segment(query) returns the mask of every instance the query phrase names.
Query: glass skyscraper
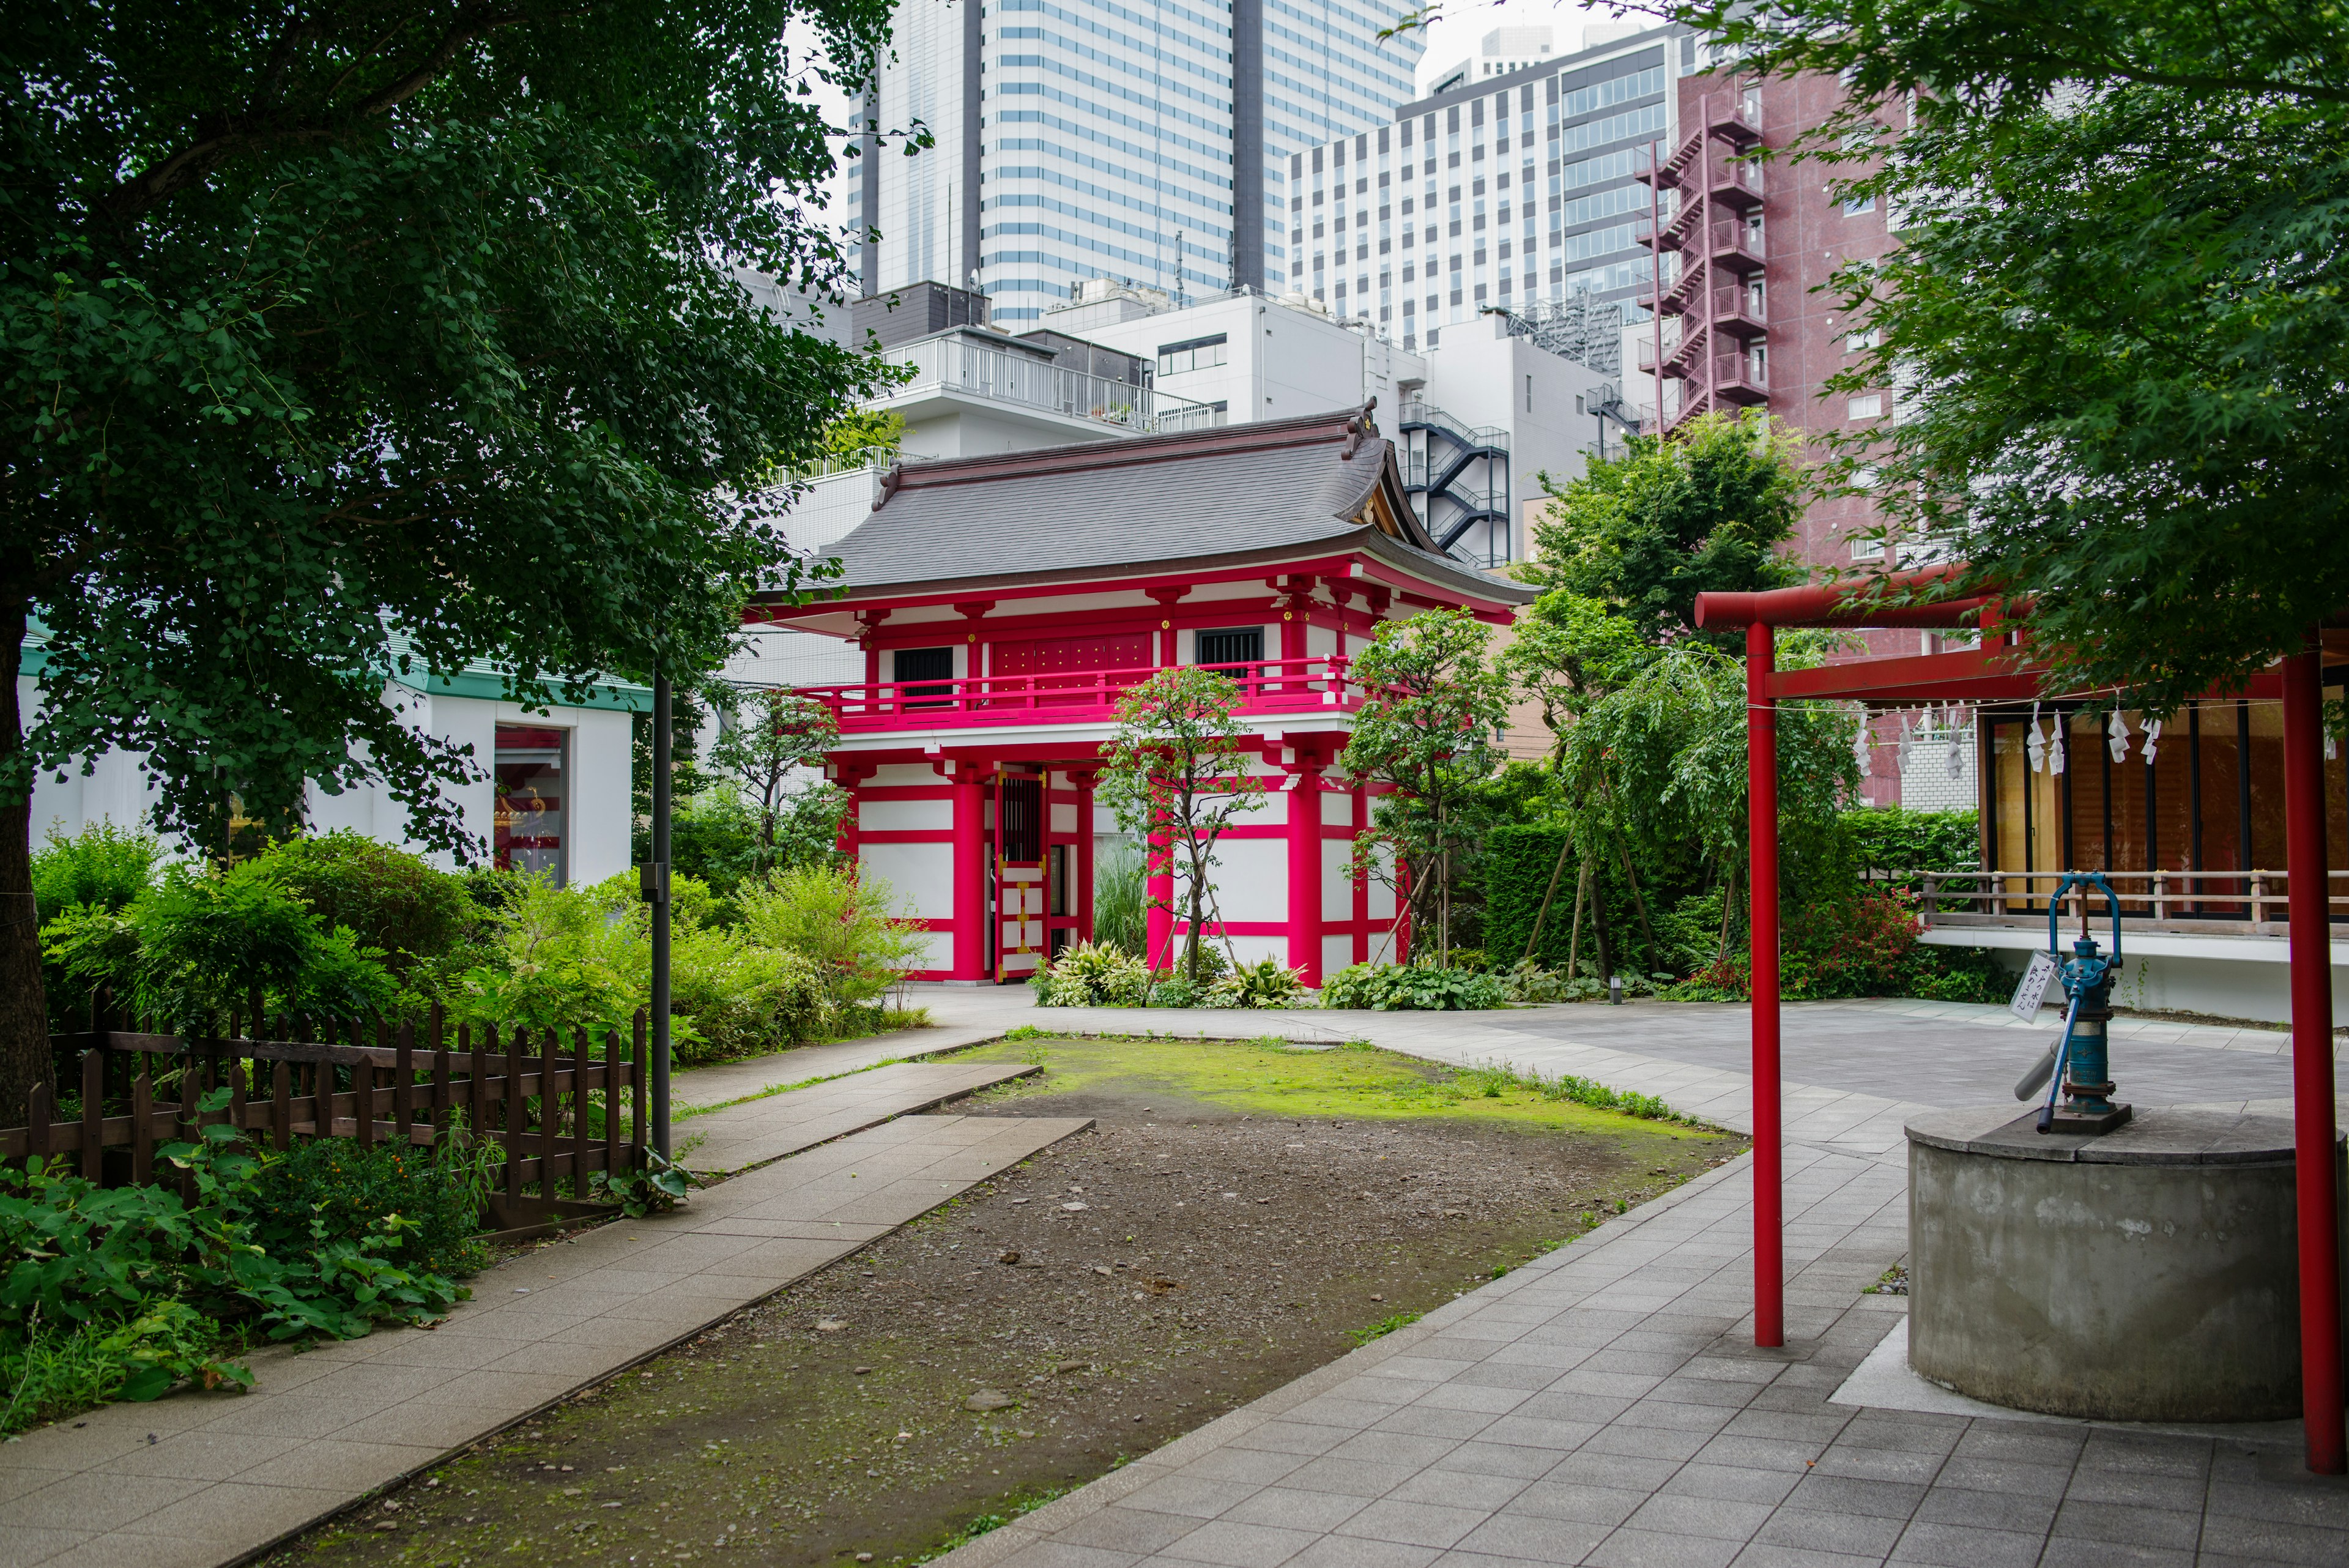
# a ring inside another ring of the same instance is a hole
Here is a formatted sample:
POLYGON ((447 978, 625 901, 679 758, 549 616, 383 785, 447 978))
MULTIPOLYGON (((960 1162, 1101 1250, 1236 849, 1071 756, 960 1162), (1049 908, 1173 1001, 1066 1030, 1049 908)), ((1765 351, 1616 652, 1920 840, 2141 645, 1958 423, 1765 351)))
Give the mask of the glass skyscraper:
POLYGON ((1413 98, 1413 72, 1423 46, 1415 34, 1380 41, 1393 11, 1361 0, 905 0, 866 111, 886 130, 926 125, 936 145, 905 157, 892 144, 852 164, 847 213, 880 232, 860 253, 860 275, 868 295, 927 279, 985 291, 999 323, 1032 322, 1084 279, 1108 276, 1185 296, 1288 283, 1290 167, 1295 153, 1391 120, 1395 107, 1413 98))

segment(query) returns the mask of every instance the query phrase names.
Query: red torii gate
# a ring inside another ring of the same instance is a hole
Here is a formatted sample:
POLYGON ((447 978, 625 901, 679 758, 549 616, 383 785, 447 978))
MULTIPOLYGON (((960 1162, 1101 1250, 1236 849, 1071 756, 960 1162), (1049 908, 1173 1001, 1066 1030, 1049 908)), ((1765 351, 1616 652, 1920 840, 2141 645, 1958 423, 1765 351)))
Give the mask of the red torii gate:
MULTIPOLYGON (((1775 705, 1785 700, 1849 700, 1900 706, 1932 701, 1981 702, 2044 697, 2046 668, 2000 628, 2000 602, 1986 596, 1916 605, 1878 603, 1878 591, 1925 588, 1961 569, 1945 566, 1862 582, 1747 593, 1700 593, 1694 609, 1698 627, 1744 627, 1747 649, 1755 1344, 1772 1348, 1785 1344, 1776 733, 1775 705), (1981 631, 1979 647, 1934 654, 1871 659, 1784 673, 1775 669, 1775 630, 1780 627, 1981 631)), ((2349 1432, 2344 1432, 2338 1196, 2334 1181, 2335 1122, 2329 912, 2322 748, 2322 649, 2313 632, 2308 645, 2231 695, 2280 701, 2282 710, 2301 1342, 2307 1467, 2319 1474, 2349 1472, 2349 1432)))

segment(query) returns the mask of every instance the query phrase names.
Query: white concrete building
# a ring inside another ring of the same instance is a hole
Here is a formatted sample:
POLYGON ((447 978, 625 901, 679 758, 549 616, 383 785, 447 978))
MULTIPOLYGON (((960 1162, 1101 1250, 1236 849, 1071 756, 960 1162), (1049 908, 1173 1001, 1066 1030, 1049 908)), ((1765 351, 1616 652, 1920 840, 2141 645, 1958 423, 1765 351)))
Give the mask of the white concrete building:
MULTIPOLYGON (((627 871, 631 863, 631 713, 649 707, 649 691, 623 682, 598 689, 588 702, 535 713, 505 698, 502 678, 481 666, 449 680, 429 681, 420 674, 387 680, 384 698, 412 728, 460 745, 469 744, 489 776, 443 791, 496 865, 552 875, 560 885, 585 885, 627 871)), ((88 772, 36 780, 29 823, 36 847, 50 832, 69 836, 94 822, 148 827, 156 792, 141 769, 141 755, 116 750, 88 759, 88 772)), ((319 833, 346 828, 388 844, 406 843, 407 810, 377 784, 331 796, 312 784, 307 798, 308 824, 319 833)), ((29 647, 18 678, 22 711, 34 713, 41 699, 39 648, 29 647)), ((453 868, 453 857, 437 851, 427 858, 453 868)))
POLYGON ((1263 286, 1284 271, 1286 181, 1290 153, 1385 120, 1411 97, 1423 44, 1416 31, 1381 39, 1393 15, 1350 0, 1002 0, 988 5, 905 0, 864 114, 887 134, 924 126, 934 144, 905 157, 899 141, 867 145, 848 169, 845 213, 879 232, 861 254, 859 271, 868 296, 926 279, 980 288, 994 300, 998 324, 1032 323, 1082 279, 1106 276, 1154 285, 1177 294, 1263 286))
POLYGON ((1290 158, 1288 286, 1329 301, 1337 315, 1368 320, 1409 348, 1424 348, 1488 308, 1525 309, 1581 295, 1624 302, 1627 314, 1643 314, 1653 263, 1635 234, 1651 211, 1649 188, 1630 178, 1634 152, 1673 136, 1674 78, 1698 67, 1694 36, 1675 26, 1651 27, 1495 77, 1475 78, 1399 109, 1392 125, 1334 139, 1290 158))

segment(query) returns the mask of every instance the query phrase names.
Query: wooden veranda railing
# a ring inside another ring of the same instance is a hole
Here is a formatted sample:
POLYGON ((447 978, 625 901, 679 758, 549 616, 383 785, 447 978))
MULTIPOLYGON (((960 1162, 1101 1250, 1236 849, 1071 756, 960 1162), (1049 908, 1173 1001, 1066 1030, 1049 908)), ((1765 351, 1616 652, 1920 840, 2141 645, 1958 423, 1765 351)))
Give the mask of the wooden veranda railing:
POLYGON ((249 1141, 285 1150, 297 1138, 324 1137, 428 1147, 460 1130, 500 1151, 502 1210, 510 1218, 554 1209, 566 1180, 574 1199, 585 1198, 592 1174, 643 1169, 647 1140, 646 1015, 638 1012, 627 1040, 610 1031, 597 1043, 585 1031, 448 1027, 437 1010, 420 1033, 413 1024, 351 1026, 342 1039, 305 1039, 298 1021, 256 1022, 254 1033, 206 1038, 130 1028, 98 1015, 88 1031, 50 1037, 59 1082, 36 1084, 29 1096, 27 1126, 0 1129, 0 1160, 69 1155, 84 1177, 108 1186, 152 1181, 159 1147, 201 1137, 204 1125, 229 1125, 249 1141), (216 1111, 198 1109, 214 1090, 225 1087, 227 1103, 216 1111))
MULTIPOLYGON (((2282 870, 2184 870, 2100 871, 2113 885, 2125 925, 2209 935, 2283 935, 2289 877, 2282 870)), ((1920 915, 1925 926, 2009 925, 2030 922, 2044 928, 2048 897, 2066 873, 2058 870, 1989 870, 1918 873, 1920 915)), ((2328 905, 2333 919, 2349 919, 2349 869, 2328 872, 2328 905)), ((2064 919, 2076 925, 2084 895, 2075 892, 2065 898, 2064 919)), ((2093 919, 2106 919, 2101 895, 2085 897, 2093 919)))

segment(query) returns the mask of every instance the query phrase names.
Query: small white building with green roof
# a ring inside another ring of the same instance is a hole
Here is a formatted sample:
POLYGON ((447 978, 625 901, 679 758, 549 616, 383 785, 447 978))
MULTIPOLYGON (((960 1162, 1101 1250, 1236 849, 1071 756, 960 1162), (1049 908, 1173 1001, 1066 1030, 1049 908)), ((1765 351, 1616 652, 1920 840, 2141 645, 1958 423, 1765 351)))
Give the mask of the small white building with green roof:
MULTIPOLYGON (((631 864, 631 719, 650 708, 649 689, 622 680, 599 681, 582 701, 559 701, 542 712, 512 700, 505 674, 492 663, 474 663, 451 677, 433 679, 419 671, 388 676, 385 697, 409 725, 471 751, 490 776, 442 788, 460 806, 465 825, 500 867, 552 874, 561 885, 590 884, 626 871, 631 864)), ((36 780, 30 819, 36 840, 50 831, 71 835, 91 822, 147 826, 155 794, 138 753, 117 750, 88 759, 87 772, 36 780)), ((386 843, 405 844, 407 809, 375 784, 331 795, 312 785, 308 804, 309 825, 316 831, 349 830, 386 843)), ((30 629, 19 669, 19 700, 26 715, 36 711, 47 658, 43 632, 30 629)))

